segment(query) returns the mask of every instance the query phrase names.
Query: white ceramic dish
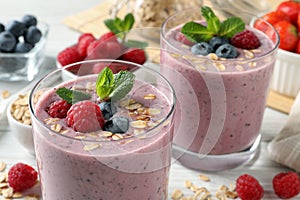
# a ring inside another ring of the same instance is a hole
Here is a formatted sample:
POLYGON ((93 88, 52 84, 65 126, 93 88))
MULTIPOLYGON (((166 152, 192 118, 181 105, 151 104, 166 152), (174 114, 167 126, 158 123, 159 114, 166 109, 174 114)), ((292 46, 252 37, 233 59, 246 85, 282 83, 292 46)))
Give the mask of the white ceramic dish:
POLYGON ((16 120, 13 116, 11 112, 11 108, 13 103, 16 99, 16 98, 12 100, 8 106, 7 111, 7 117, 11 132, 15 138, 24 149, 33 155, 35 154, 34 147, 32 131, 32 126, 30 125, 26 125, 16 120))
POLYGON ((300 77, 299 79, 300 71, 300 54, 298 54, 279 49, 278 52, 276 63, 274 69, 271 85, 272 86, 270 86, 272 90, 284 95, 292 97, 296 97, 300 89, 300 77))

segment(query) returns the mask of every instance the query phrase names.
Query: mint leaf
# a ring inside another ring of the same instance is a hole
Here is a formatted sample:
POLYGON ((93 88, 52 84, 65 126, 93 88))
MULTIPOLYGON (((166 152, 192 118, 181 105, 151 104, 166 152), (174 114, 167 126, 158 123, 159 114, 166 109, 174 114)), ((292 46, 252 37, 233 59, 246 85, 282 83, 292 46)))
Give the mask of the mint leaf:
POLYGON ((190 39, 195 42, 208 41, 214 36, 214 32, 211 31, 207 29, 208 28, 203 25, 195 22, 188 22, 182 27, 181 31, 184 35, 190 39))
POLYGON ((220 29, 219 36, 226 37, 226 38, 230 38, 234 36, 235 34, 240 32, 244 30, 245 28, 245 24, 241 18, 235 17, 231 17, 222 22, 220 29))
POLYGON ((129 31, 133 26, 135 21, 134 16, 130 13, 128 13, 125 17, 123 22, 122 23, 122 27, 124 31, 129 31))
POLYGON ((112 91, 114 88, 114 76, 112 71, 107 67, 105 67, 99 74, 96 83, 96 90, 97 94, 100 98, 101 100, 106 98, 112 91))
POLYGON ((115 78, 114 89, 112 93, 110 95, 111 100, 114 101, 121 99, 126 96, 126 94, 130 92, 134 84, 135 75, 132 73, 128 71, 120 71, 119 73, 115 74, 115 78))
POLYGON ((146 42, 139 41, 135 40, 131 40, 129 39, 125 42, 125 46, 128 47, 134 47, 143 49, 147 47, 148 45, 148 43, 146 42))
POLYGON ((96 91, 101 100, 106 98, 110 98, 113 102, 114 101, 118 100, 124 97, 132 88, 134 83, 135 75, 132 73, 128 71, 120 71, 116 74, 113 74, 113 73, 110 68, 106 67, 99 73, 96 84, 96 91))
POLYGON ((68 89, 64 87, 56 90, 56 94, 62 98, 63 99, 67 101, 68 103, 73 104, 80 101, 87 100, 91 98, 91 96, 90 94, 75 90, 68 89))
POLYGON ((110 19, 104 20, 104 23, 110 31, 111 31, 115 34, 117 34, 122 31, 121 25, 120 23, 120 19, 116 18, 117 19, 110 19))
POLYGON ((206 6, 204 6, 201 8, 202 16, 206 19, 207 25, 207 29, 215 34, 219 34, 217 33, 219 32, 221 23, 219 19, 215 14, 212 9, 206 6))
POLYGON ((212 9, 204 5, 201 9, 202 16, 206 19, 206 23, 201 24, 194 22, 188 22, 182 27, 181 31, 187 38, 188 39, 193 42, 208 42, 212 37, 217 36, 229 38, 231 38, 237 33, 242 32, 245 28, 245 24, 241 18, 236 17, 232 17, 227 19, 222 22, 220 20, 215 14, 212 9))

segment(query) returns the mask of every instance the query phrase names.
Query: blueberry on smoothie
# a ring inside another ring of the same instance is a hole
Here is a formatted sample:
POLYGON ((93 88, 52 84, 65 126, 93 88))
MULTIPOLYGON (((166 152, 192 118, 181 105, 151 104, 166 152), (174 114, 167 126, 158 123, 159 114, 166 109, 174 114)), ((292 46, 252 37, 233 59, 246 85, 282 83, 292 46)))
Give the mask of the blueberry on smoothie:
POLYGON ((217 52, 215 52, 218 57, 227 58, 236 58, 238 55, 238 53, 236 49, 232 45, 228 44, 224 44, 220 46, 216 51, 217 52))
POLYGON ((103 130, 112 132, 113 133, 123 133, 127 132, 127 131, 129 127, 129 119, 125 117, 121 116, 119 117, 115 117, 105 123, 103 130))
POLYGON ((102 114, 105 120, 107 120, 111 118, 117 111, 117 109, 115 105, 111 102, 101 102, 99 105, 100 108, 102 112, 102 114))
POLYGON ((214 50, 215 52, 218 48, 219 47, 224 44, 228 44, 229 43, 229 39, 224 37, 223 37, 216 36, 212 38, 209 42, 209 43, 212 47, 214 50))
POLYGON ((213 52, 213 49, 211 45, 206 42, 199 42, 201 43, 197 43, 191 47, 191 52, 196 55, 204 55, 202 56, 208 55, 208 54, 213 52))

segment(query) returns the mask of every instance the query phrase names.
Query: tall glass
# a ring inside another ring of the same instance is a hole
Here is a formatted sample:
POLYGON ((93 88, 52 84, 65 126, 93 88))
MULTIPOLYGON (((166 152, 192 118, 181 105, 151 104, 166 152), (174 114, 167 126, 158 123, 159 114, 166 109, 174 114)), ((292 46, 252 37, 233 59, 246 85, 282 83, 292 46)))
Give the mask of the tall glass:
MULTIPOLYGON (((253 28, 250 24, 259 18, 240 11, 239 16, 246 15, 243 19, 252 18, 251 22, 246 22, 246 28, 252 30, 260 38, 262 45, 256 50, 239 50, 239 57, 234 59, 222 59, 213 54, 206 56, 196 56, 190 52, 191 45, 177 41, 181 36, 180 30, 183 24, 190 21, 204 21, 199 8, 178 13, 168 18, 162 26, 161 35, 161 72, 171 83, 174 88, 178 101, 175 118, 175 127, 173 151, 173 156, 186 166, 194 169, 214 171, 234 168, 246 162, 253 157, 260 141, 260 129, 264 113, 269 84, 276 58, 279 40, 277 33, 273 27, 265 21, 260 21, 268 27, 269 34, 275 36, 272 41, 265 33, 253 28)), ((228 17, 228 12, 218 9, 212 8, 221 21, 228 17)))
POLYGON ((131 200, 150 199, 167 199, 168 180, 171 157, 171 149, 173 134, 173 115, 176 101, 173 89, 167 80, 155 71, 143 66, 123 61, 105 60, 93 60, 73 64, 52 72, 40 80, 33 89, 30 95, 30 109, 32 116, 32 123, 36 156, 42 189, 43 200, 66 199, 80 200, 85 199, 102 199, 116 200, 123 199, 131 200), (117 113, 112 117, 121 115, 128 118, 130 126, 126 133, 113 133, 101 130, 85 133, 76 132, 66 125, 65 119, 51 118, 46 111, 49 104, 58 98, 54 93, 60 86, 88 92, 92 94, 95 93, 95 82, 98 74, 88 73, 88 69, 98 65, 107 66, 114 66, 114 70, 118 71, 118 67, 132 71, 136 76, 133 88, 128 95, 119 101, 113 102, 117 109, 117 113), (67 70, 77 68, 77 74, 72 73, 67 70))

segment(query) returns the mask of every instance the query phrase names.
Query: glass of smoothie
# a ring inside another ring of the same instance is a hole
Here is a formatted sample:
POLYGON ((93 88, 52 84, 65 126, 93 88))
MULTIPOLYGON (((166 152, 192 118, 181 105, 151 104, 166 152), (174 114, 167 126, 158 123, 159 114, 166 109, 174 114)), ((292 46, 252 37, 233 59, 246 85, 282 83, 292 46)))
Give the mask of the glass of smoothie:
POLYGON ((161 33, 161 72, 171 83, 174 88, 178 101, 176 106, 173 156, 185 166, 199 170, 217 171, 235 168, 249 161, 255 154, 261 138, 260 130, 265 108, 269 85, 276 57, 279 39, 276 31, 271 25, 259 18, 242 12, 237 14, 241 17, 237 18, 233 14, 219 9, 204 7, 184 11, 171 16, 163 23, 161 33), (265 32, 260 31, 251 26, 255 22, 266 28, 265 32), (227 28, 237 29, 237 33, 231 33, 227 28), (242 19, 253 19, 247 23, 242 19), (205 32, 212 35, 199 34, 205 32))
POLYGON ((42 78, 35 86, 30 95, 30 108, 32 116, 32 123, 36 156, 40 178, 43 200, 50 200, 61 199, 86 200, 104 199, 114 200, 167 199, 167 193, 172 150, 173 126, 173 116, 176 100, 174 91, 168 81, 157 72, 149 68, 136 64, 124 61, 110 60, 91 60, 72 64, 54 71, 42 78), (77 69, 84 68, 84 75, 74 74, 67 79, 62 79, 64 72, 75 67, 77 69), (86 68, 104 66, 103 70, 98 74, 88 74, 86 68))

